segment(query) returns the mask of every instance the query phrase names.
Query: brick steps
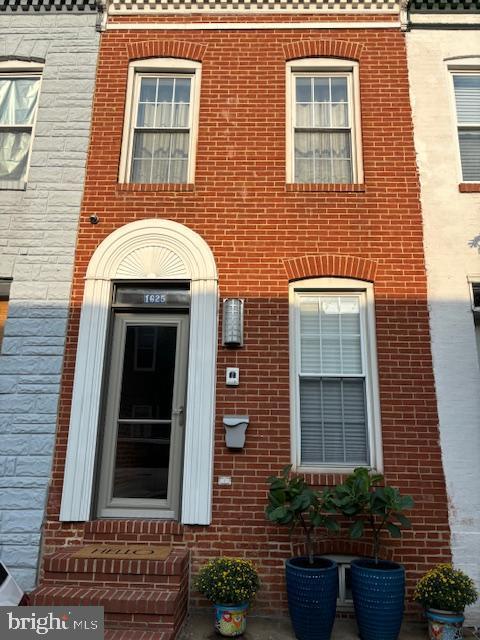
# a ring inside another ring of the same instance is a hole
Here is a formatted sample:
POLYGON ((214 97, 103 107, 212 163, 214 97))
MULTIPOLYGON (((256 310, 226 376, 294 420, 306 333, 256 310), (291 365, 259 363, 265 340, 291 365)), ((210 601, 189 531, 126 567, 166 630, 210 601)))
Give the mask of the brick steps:
POLYGON ((96 605, 104 607, 106 638, 110 640, 174 640, 186 616, 188 602, 189 576, 189 551, 184 549, 173 549, 165 560, 140 560, 115 557, 98 559, 73 557, 81 547, 77 546, 68 548, 45 557, 44 562, 44 576, 40 585, 30 594, 32 605, 43 606, 53 605, 78 606, 96 605))
POLYGON ((165 561, 151 560, 143 560, 112 558, 104 559, 75 558, 73 556, 79 547, 65 551, 58 552, 45 558, 43 583, 66 584, 73 583, 80 586, 87 586, 93 582, 98 586, 109 585, 113 587, 128 586, 134 586, 146 588, 168 588, 179 587, 188 571, 189 555, 187 550, 174 548, 165 561))
POLYGON ((51 604, 53 599, 58 606, 69 605, 86 606, 95 605, 104 607, 105 614, 110 613, 158 615, 171 616, 175 611, 177 602, 180 598, 180 591, 147 590, 138 588, 124 588, 120 589, 113 587, 97 588, 93 587, 57 586, 46 585, 38 588, 32 595, 32 606, 42 606, 51 604))

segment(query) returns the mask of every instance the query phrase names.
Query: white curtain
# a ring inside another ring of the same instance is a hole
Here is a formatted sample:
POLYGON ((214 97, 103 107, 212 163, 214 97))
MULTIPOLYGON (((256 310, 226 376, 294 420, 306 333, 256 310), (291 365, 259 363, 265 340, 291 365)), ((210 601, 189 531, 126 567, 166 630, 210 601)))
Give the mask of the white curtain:
POLYGON ((139 183, 183 183, 187 182, 189 133, 157 133, 135 132, 132 171, 132 182, 139 183))
POLYGON ((38 100, 39 78, 0 78, 0 181, 23 181, 25 178, 31 139, 31 129, 38 100))
POLYGON ((352 181, 351 145, 351 137, 350 132, 295 132, 295 182, 306 183, 348 183, 352 181))

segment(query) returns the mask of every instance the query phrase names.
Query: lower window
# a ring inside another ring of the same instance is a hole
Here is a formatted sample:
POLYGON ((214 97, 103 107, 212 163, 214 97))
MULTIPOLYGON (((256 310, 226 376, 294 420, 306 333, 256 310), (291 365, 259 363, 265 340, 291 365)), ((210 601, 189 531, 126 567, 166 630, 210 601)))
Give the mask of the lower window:
POLYGON ((0 279, 0 350, 2 344, 5 326, 7 318, 8 312, 8 305, 10 289, 11 279, 0 279))
POLYGON ((370 466, 378 469, 381 465, 378 390, 376 366, 373 297, 372 284, 342 279, 321 278, 291 284, 291 325, 292 407, 294 462, 298 467, 311 469, 326 468, 353 468, 357 466, 370 466))
POLYGON ((338 587, 337 610, 342 611, 353 611, 353 603, 351 581, 351 568, 350 563, 356 556, 332 554, 323 556, 336 562, 338 567, 338 587))

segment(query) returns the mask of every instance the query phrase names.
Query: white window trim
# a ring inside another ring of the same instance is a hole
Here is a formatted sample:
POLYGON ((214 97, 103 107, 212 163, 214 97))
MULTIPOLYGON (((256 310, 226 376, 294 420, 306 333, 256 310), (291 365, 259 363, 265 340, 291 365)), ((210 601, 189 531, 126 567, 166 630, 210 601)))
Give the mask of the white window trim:
MULTIPOLYGON (((293 127, 295 103, 294 79, 296 72, 329 73, 340 73, 349 75, 349 91, 354 100, 349 100, 349 113, 351 120, 352 162, 352 169, 353 183, 361 184, 364 180, 361 128, 361 115, 359 69, 358 62, 347 60, 328 58, 304 58, 287 62, 286 67, 286 183, 295 183, 294 176, 294 142, 293 127)), ((321 185, 330 183, 317 183, 321 185)))
POLYGON ((199 234, 176 222, 160 219, 148 219, 130 223, 118 229, 105 238, 95 251, 88 266, 81 312, 60 516, 60 521, 87 521, 91 519, 94 487, 94 473, 101 405, 102 383, 113 282, 118 279, 139 280, 189 280, 191 295, 187 395, 185 430, 181 522, 185 524, 209 524, 211 520, 212 497, 217 335, 218 277, 214 257, 207 244, 199 234))
POLYGON ((11 76, 18 77, 26 77, 39 76, 39 83, 37 104, 31 126, 25 127, 31 129, 31 137, 24 180, 17 180, 0 182, 0 190, 25 190, 28 180, 30 168, 33 144, 35 136, 38 111, 42 87, 42 76, 44 65, 38 62, 25 61, 12 59, 8 60, 0 61, 0 77, 7 77, 11 76))
POLYGON ((469 74, 476 74, 480 75, 480 56, 468 56, 470 57, 451 60, 447 61, 447 71, 449 76, 450 90, 450 99, 453 118, 453 124, 452 131, 456 141, 456 147, 457 151, 456 158, 457 174, 459 183, 473 184, 477 184, 478 180, 471 181, 464 179, 462 165, 460 147, 458 117, 457 112, 455 90, 453 77, 462 73, 469 74))
POLYGON ((124 122, 119 171, 119 183, 130 183, 131 163, 133 143, 134 122, 136 102, 138 98, 139 76, 143 74, 187 74, 192 76, 191 102, 189 151, 187 183, 194 183, 195 175, 196 155, 200 101, 201 63, 184 59, 168 58, 154 58, 134 61, 129 64, 128 72, 124 122))
POLYGON ((383 461, 380 406, 376 342, 374 292, 372 283, 352 279, 324 277, 291 282, 289 286, 289 347, 290 369, 291 425, 291 463, 296 470, 303 473, 347 473, 353 471, 354 466, 326 465, 310 466, 300 465, 301 457, 300 444, 301 440, 300 425, 300 393, 298 381, 300 366, 300 334, 298 330, 299 319, 298 317, 297 292, 307 292, 335 294, 363 293, 361 318, 362 326, 362 352, 365 366, 367 424, 370 459, 369 467, 378 472, 383 472, 383 461))

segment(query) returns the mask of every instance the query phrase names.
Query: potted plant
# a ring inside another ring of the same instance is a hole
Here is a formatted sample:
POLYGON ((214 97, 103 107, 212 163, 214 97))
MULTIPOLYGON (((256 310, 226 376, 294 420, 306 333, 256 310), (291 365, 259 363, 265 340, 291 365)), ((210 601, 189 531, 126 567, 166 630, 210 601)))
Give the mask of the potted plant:
POLYGON ((344 483, 336 487, 334 502, 342 514, 353 521, 349 528, 350 538, 357 539, 365 535, 371 536, 374 558, 358 558, 351 562, 352 594, 357 622, 362 640, 396 640, 400 631, 403 616, 405 583, 405 572, 403 567, 397 563, 378 559, 382 535, 385 531, 395 538, 401 538, 401 527, 409 528, 411 524, 404 511, 412 508, 414 504, 412 497, 401 495, 398 489, 385 485, 383 475, 371 473, 367 468, 358 468, 346 478, 344 483))
POLYGON ((210 561, 201 568, 195 580, 195 588, 214 604, 215 612, 215 628, 224 637, 235 637, 243 634, 246 627, 246 617, 249 604, 254 598, 260 586, 258 575, 252 563, 245 559, 220 557, 210 561))
POLYGON ((332 514, 335 510, 332 500, 332 494, 328 489, 321 492, 313 490, 301 476, 292 474, 290 465, 284 468, 280 476, 267 478, 270 485, 266 515, 271 522, 288 527, 290 534, 299 526, 303 531, 307 552, 306 556, 292 558, 286 561, 285 570, 289 611, 296 637, 300 640, 329 640, 335 619, 336 603, 338 587, 338 570, 335 562, 314 555, 314 530, 322 526, 331 531, 336 531, 340 528, 332 514))
POLYGON ((464 620, 463 614, 465 606, 472 604, 477 600, 478 594, 473 581, 470 577, 460 570, 456 570, 449 564, 439 564, 429 571, 418 581, 414 593, 414 600, 422 604, 425 609, 429 627, 429 639, 434 640, 459 640, 463 638, 462 627, 464 620))

